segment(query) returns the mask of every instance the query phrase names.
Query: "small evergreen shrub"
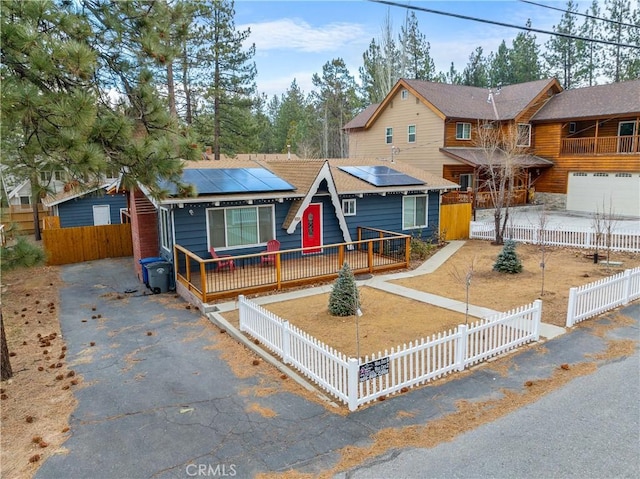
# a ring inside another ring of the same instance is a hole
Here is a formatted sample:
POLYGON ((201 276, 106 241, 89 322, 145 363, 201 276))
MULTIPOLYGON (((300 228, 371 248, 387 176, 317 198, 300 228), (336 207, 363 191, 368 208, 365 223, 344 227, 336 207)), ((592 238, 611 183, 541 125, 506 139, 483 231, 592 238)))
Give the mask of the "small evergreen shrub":
POLYGON ((512 240, 505 241, 502 251, 499 254, 493 267, 493 270, 505 273, 513 274, 520 273, 523 268, 522 264, 515 250, 517 244, 512 240))
POLYGON ((2 270, 6 271, 20 267, 30 267, 43 264, 45 260, 45 253, 40 247, 30 242, 25 238, 20 235, 14 245, 2 247, 0 251, 0 262, 2 270))
POLYGON ((346 261, 342 267, 330 293, 328 309, 331 315, 344 317, 345 316, 356 315, 360 305, 360 301, 359 294, 353 273, 346 261))

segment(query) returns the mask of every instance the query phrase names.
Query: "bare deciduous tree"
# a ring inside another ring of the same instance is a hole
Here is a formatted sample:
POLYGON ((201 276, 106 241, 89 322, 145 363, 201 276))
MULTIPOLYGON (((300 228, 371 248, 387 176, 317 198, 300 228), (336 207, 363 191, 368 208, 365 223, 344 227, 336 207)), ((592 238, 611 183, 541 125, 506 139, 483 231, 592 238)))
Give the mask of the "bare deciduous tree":
POLYGON ((523 164, 525 149, 522 145, 529 144, 524 140, 525 130, 520 130, 516 124, 502 125, 495 123, 478 124, 476 144, 482 151, 482 158, 477 158, 479 165, 478 173, 480 186, 488 192, 494 207, 495 237, 496 244, 503 244, 505 232, 509 218, 509 209, 514 201, 514 188, 517 180, 524 172, 523 164))
POLYGON ((469 305, 469 295, 471 283, 474 273, 475 256, 469 265, 464 270, 460 270, 454 266, 450 272, 451 276, 457 281, 461 284, 465 286, 466 296, 465 321, 465 325, 468 325, 469 305))

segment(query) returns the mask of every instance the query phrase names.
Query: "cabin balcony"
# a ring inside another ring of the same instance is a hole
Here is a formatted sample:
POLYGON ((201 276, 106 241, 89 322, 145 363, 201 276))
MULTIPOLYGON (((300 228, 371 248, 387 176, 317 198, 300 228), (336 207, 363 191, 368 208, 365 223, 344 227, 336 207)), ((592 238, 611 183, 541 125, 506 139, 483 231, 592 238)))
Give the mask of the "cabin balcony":
POLYGON ((363 227, 358 227, 358 240, 347 243, 333 244, 310 248, 301 248, 212 259, 203 258, 179 245, 174 245, 174 263, 178 292, 187 291, 192 298, 203 304, 214 302, 220 299, 236 297, 240 294, 252 294, 260 292, 273 291, 327 281, 335 279, 344 263, 347 262, 355 275, 408 268, 410 264, 410 244, 411 236, 387 231, 363 227), (268 256, 272 256, 271 261, 263 261, 268 256))
MULTIPOLYGON (((470 203, 474 206, 474 209, 478 209, 495 208, 491 193, 490 191, 483 191, 481 190, 476 192, 470 191, 451 191, 442 196, 442 204, 447 204, 470 203)), ((509 202, 509 206, 519 206, 527 204, 528 198, 528 194, 526 188, 516 188, 511 191, 509 202)))
POLYGON ((640 152, 640 135, 627 135, 625 136, 599 136, 593 137, 563 138, 561 144, 561 154, 565 156, 587 156, 610 155, 625 155, 636 154, 640 152))

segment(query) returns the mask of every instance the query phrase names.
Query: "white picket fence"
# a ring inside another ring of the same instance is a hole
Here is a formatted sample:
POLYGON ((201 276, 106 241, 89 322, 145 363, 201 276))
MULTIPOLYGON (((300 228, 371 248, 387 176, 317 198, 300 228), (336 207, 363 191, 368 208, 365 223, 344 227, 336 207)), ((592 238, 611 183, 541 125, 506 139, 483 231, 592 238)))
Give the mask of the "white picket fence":
POLYGON ((622 305, 627 305, 630 301, 640 298, 640 267, 636 267, 606 278, 578 287, 570 288, 566 322, 566 326, 570 327, 579 322, 622 305))
MULTIPOLYGON (((504 237, 519 242, 535 244, 543 244, 551 246, 561 246, 591 249, 595 249, 597 236, 592 228, 569 228, 549 227, 541 232, 539 227, 532 225, 511 225, 506 227, 504 237)), ((611 251, 619 251, 640 252, 640 230, 622 230, 611 233, 611 251)), ((495 225, 493 221, 472 222, 470 224, 470 239, 495 240, 495 225)), ((606 249, 607 238, 603 233, 597 243, 600 250, 606 249)))
POLYGON ((455 330, 442 333, 394 349, 365 357, 363 362, 347 357, 258 305, 241 296, 239 296, 240 330, 249 334, 282 358, 284 364, 291 364, 303 374, 342 401, 353 411, 359 406, 374 400, 426 382, 485 360, 529 342, 538 340, 542 306, 542 302, 537 300, 526 306, 477 321, 469 326, 459 325, 455 330), (383 358, 388 361, 388 373, 360 382, 361 366, 383 358))

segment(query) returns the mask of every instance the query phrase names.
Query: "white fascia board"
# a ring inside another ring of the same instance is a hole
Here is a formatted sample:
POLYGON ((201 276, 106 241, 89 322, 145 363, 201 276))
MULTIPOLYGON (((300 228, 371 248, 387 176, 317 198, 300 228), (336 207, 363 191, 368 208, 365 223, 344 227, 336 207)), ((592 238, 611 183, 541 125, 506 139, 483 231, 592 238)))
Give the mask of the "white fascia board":
POLYGON ((328 189, 343 236, 345 242, 352 242, 351 238, 342 209, 340 199, 331 172, 328 162, 325 161, 323 165, 304 199, 287 231, 288 234, 293 234, 297 226, 300 222, 302 212, 308 207, 311 202, 313 197, 317 192, 323 179, 327 181, 328 189))
POLYGON ((239 196, 225 196, 221 195, 215 196, 192 197, 178 198, 167 198, 160 201, 160 204, 164 205, 189 204, 222 202, 237 202, 248 201, 271 200, 282 200, 291 198, 296 199, 302 198, 303 196, 292 192, 291 194, 283 194, 266 196, 263 194, 258 194, 239 196))

